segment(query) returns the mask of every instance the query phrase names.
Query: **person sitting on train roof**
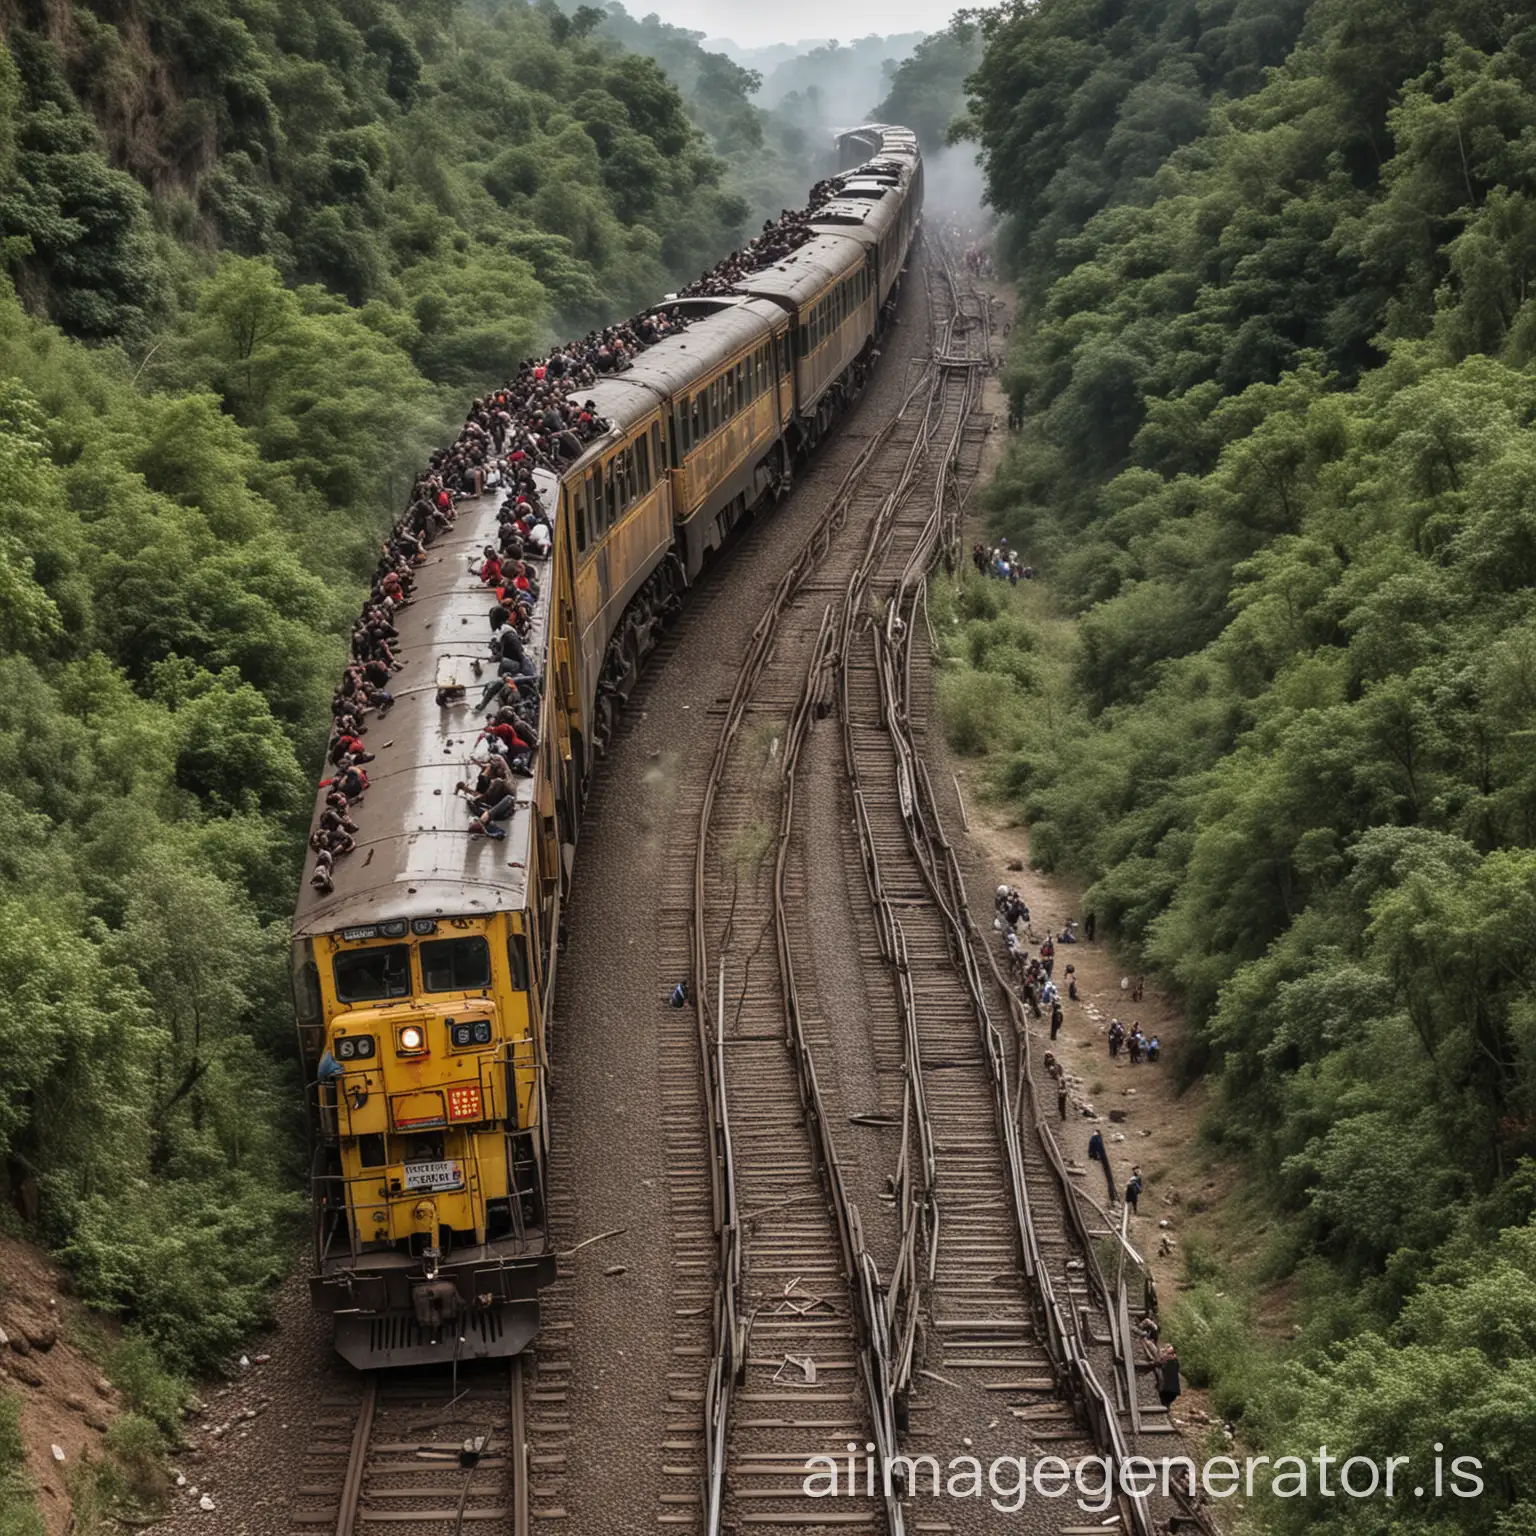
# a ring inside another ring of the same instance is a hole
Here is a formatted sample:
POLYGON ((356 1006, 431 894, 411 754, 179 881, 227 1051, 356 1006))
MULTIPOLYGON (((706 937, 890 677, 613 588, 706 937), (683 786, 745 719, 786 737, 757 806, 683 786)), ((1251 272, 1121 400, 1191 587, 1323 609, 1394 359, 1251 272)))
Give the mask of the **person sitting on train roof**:
POLYGON ((326 807, 321 813, 320 828, 328 832, 337 831, 353 833, 358 832, 358 826, 346 813, 345 796, 327 797, 326 807), (340 809, 331 803, 332 797, 341 800, 342 804, 340 809))
POLYGON ((537 602, 539 595, 539 585, 536 577, 530 568, 522 560, 514 560, 503 566, 504 581, 518 592, 525 594, 530 601, 537 602))
POLYGON ((334 786, 335 791, 343 795, 349 804, 359 803, 369 786, 369 778, 365 770, 360 764, 353 763, 347 765, 332 779, 322 781, 322 787, 334 786))
POLYGON ((488 708, 514 707, 525 704, 530 708, 536 708, 539 695, 538 680, 530 675, 498 673, 486 687, 477 706, 478 712, 484 712, 488 708))
POLYGON ((501 704, 492 720, 495 726, 511 725, 531 752, 538 749, 538 733, 525 705, 518 699, 501 704))
POLYGON ((367 753, 364 749, 364 744, 359 737, 352 733, 343 731, 336 735, 330 751, 330 760, 334 766, 342 766, 344 762, 353 762, 363 764, 374 760, 374 754, 367 753))
POLYGON ((516 727, 509 721, 498 721, 483 728, 476 739, 488 739, 490 750, 504 752, 510 762, 515 768, 521 756, 526 768, 526 755, 531 749, 530 745, 519 733, 516 727))
POLYGON ((536 695, 538 691, 534 667, 522 650, 521 645, 497 644, 498 640, 518 641, 515 632, 507 628, 492 642, 497 661, 496 672, 486 685, 477 709, 484 711, 496 693, 510 683, 518 696, 536 695))

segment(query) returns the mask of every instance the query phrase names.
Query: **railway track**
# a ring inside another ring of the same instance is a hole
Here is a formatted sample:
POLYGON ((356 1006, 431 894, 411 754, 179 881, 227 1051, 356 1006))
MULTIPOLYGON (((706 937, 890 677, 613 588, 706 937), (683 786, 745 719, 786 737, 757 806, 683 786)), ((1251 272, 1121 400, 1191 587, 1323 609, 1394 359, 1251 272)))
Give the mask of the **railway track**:
MULTIPOLYGON (((973 915, 921 753, 913 661, 929 657, 926 572, 941 555, 956 556, 966 468, 962 425, 941 446, 930 515, 896 579, 850 594, 841 681, 847 767, 856 798, 866 879, 888 961, 902 975, 909 1091, 903 1117, 911 1130, 902 1165, 904 1244, 892 1291, 899 1386, 918 1368, 943 1385, 949 1400, 924 1423, 957 1433, 969 1418, 989 1425, 987 1398, 1015 1420, 1012 1451, 1124 1462, 1144 1426, 1125 1287, 1112 1296, 1094 1250, 1095 1231, 1037 1100, 1028 1018, 973 915), (934 1367, 914 1367, 923 1326, 934 1367)), ((963 416, 974 410, 989 342, 985 299, 969 296, 946 257, 944 276, 957 318, 940 362, 954 373, 963 416)), ((1126 1530, 1149 1536, 1163 1514, 1146 1497, 1120 1497, 1116 1511, 1126 1530)))
POLYGON ((293 1530, 349 1536, 370 1530, 387 1530, 394 1536, 529 1536, 530 1496, 522 1361, 516 1359, 458 1370, 374 1373, 361 1378, 357 1394, 323 1399, 290 1507, 289 1522, 293 1530))
POLYGON ((885 547, 913 491, 937 423, 939 369, 930 361, 896 413, 871 435, 835 494, 829 514, 787 571, 757 627, 726 709, 699 816, 693 888, 693 975, 714 1145, 712 1192, 721 1242, 714 1364, 706 1394, 706 1528, 803 1529, 810 1526, 904 1531, 901 1491, 869 1477, 828 1504, 805 1493, 806 1469, 858 1453, 859 1467, 883 1467, 898 1449, 898 1412, 887 1351, 890 1330, 880 1275, 866 1245, 818 1064, 832 1058, 832 1041, 808 979, 810 955, 789 875, 797 762, 811 722, 822 710, 833 663, 840 602, 871 550, 885 547))

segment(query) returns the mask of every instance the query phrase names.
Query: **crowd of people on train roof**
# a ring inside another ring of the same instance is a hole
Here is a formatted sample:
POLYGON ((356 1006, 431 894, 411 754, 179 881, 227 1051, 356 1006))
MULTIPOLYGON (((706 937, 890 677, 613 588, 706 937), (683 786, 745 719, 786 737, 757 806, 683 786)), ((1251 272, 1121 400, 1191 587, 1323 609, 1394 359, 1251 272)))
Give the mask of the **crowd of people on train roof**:
MULTIPOLYGON (((336 862, 357 848, 356 812, 368 787, 367 719, 394 706, 393 677, 408 663, 395 655, 400 636, 393 617, 412 600, 415 568, 426 560, 426 548, 455 521, 457 501, 501 489, 497 542, 472 561, 471 574, 495 597, 490 613, 490 677, 478 706, 489 717, 478 739, 485 752, 470 758, 478 777, 456 787, 470 804, 469 833, 500 839, 516 804, 515 779, 532 774, 531 757, 537 747, 542 677, 528 646, 540 584, 534 565, 548 558, 553 544, 552 512, 543 506, 532 472, 538 466, 557 473, 611 428, 586 392, 599 379, 626 371, 640 352, 687 326, 679 310, 666 306, 558 346, 542 359, 525 359, 504 386, 474 400, 455 443, 436 452, 413 486, 409 504, 383 543, 370 593, 351 635, 351 657, 333 699, 325 806, 309 841, 315 860, 310 883, 323 895, 334 889, 336 862)), ((680 293, 678 298, 727 292, 749 274, 775 263, 810 239, 813 214, 836 194, 841 178, 829 178, 814 185, 805 208, 787 211, 680 293)))
POLYGON ((806 206, 798 210, 783 209, 778 219, 765 222, 757 236, 679 292, 679 298, 706 297, 728 293, 745 278, 782 260, 812 238, 815 213, 835 197, 844 178, 839 176, 821 180, 812 187, 806 206))

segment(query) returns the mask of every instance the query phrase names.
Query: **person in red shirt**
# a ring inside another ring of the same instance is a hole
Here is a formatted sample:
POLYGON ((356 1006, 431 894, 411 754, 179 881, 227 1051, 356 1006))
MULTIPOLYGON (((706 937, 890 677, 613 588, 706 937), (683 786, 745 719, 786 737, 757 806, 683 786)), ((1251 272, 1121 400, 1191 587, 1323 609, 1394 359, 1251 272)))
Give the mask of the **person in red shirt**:
POLYGON ((482 730, 481 736, 490 738, 495 745, 493 749, 502 751, 506 756, 513 772, 525 777, 533 775, 528 761, 532 748, 531 744, 521 736, 512 721, 512 711, 505 709, 499 712, 495 722, 482 730))
POLYGON ((502 583, 503 575, 501 561, 494 547, 487 545, 484 549, 484 557, 481 565, 475 573, 486 586, 498 586, 502 583))
POLYGON ((348 732, 343 732, 337 736, 331 750, 330 756, 333 763, 339 765, 347 759, 360 764, 374 760, 373 754, 366 753, 362 740, 357 736, 348 732))

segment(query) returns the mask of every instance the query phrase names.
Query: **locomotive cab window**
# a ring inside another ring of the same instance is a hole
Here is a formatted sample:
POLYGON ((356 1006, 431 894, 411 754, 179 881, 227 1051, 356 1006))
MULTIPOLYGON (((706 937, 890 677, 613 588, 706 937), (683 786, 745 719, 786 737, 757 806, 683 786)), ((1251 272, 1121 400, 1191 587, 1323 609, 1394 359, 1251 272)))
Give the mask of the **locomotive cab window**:
POLYGON ((409 996, 411 992, 411 977, 408 945, 394 945, 343 952, 335 955, 333 971, 338 1000, 345 1003, 385 1000, 409 996))
POLYGON ((425 991, 430 992, 457 991, 481 989, 490 986, 490 953, 488 943, 482 936, 423 942, 421 946, 421 959, 425 991))

